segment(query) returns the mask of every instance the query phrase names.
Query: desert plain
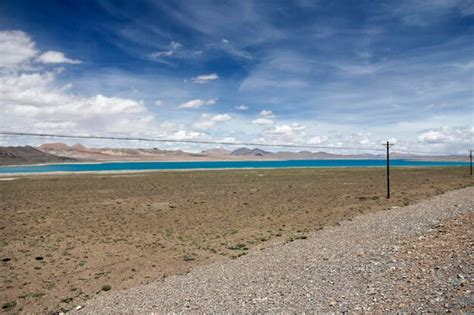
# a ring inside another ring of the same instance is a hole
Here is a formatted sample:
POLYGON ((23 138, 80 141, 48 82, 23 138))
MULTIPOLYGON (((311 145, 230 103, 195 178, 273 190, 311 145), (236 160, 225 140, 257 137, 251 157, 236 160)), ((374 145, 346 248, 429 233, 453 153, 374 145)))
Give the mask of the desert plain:
POLYGON ((385 168, 229 170, 129 173, 117 174, 85 174, 18 176, 0 181, 0 208, 2 215, 0 226, 0 301, 4 312, 21 312, 51 313, 69 310, 91 298, 155 281, 221 260, 236 259, 252 250, 264 250, 276 243, 304 239, 308 234, 367 212, 392 210, 450 190, 473 185, 472 179, 465 167, 434 167, 430 168, 392 168, 392 199, 386 199, 386 186, 385 168))

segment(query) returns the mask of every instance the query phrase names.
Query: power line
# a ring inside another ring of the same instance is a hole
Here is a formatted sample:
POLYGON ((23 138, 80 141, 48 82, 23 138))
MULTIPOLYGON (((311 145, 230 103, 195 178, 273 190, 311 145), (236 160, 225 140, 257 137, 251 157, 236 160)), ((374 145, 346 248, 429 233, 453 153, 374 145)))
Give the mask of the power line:
MULTIPOLYGON (((280 144, 276 143, 274 144, 266 143, 244 142, 215 141, 197 140, 186 140, 170 139, 156 138, 134 137, 101 136, 91 135, 72 135, 56 134, 34 133, 22 132, 0 131, 0 135, 9 136, 24 136, 41 137, 58 138, 81 139, 121 140, 128 141, 142 141, 151 142, 172 143, 195 144, 231 145, 234 146, 247 146, 270 147, 306 148, 336 150, 355 150, 364 151, 385 152, 384 148, 363 147, 343 146, 320 146, 316 145, 280 144)), ((447 154, 445 153, 440 153, 424 151, 396 150, 397 153, 418 154, 447 154)))
POLYGON ((15 136, 23 136, 44 137, 61 138, 84 139, 120 140, 131 141, 146 141, 150 142, 173 143, 196 144, 216 144, 220 145, 251 146, 280 147, 301 148, 329 149, 352 150, 382 151, 384 151, 384 149, 360 147, 338 146, 339 147, 329 146, 303 145, 291 144, 273 144, 265 143, 243 142, 212 141, 200 140, 181 140, 173 139, 153 138, 131 137, 98 136, 75 135, 53 134, 34 133, 18 132, 11 132, 5 131, 0 133, 0 135, 15 136))

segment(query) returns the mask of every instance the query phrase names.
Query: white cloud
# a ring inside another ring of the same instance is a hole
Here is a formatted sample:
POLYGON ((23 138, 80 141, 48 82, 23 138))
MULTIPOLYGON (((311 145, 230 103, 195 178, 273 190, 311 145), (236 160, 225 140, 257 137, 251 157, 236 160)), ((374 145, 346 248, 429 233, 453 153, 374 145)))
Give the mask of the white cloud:
POLYGON ((77 124, 74 122, 68 121, 64 121, 66 122, 38 122, 34 124, 34 128, 36 129, 43 130, 63 130, 67 131, 71 129, 72 128, 76 128, 77 124))
POLYGON ((37 59, 40 62, 47 64, 55 64, 64 63, 75 64, 79 64, 83 61, 67 58, 62 52, 54 51, 47 51, 39 56, 37 59))
POLYGON ((171 49, 177 50, 178 49, 182 47, 182 44, 181 43, 172 41, 170 44, 171 49))
POLYGON ((194 99, 187 102, 178 105, 178 108, 183 109, 196 109, 202 107, 200 106, 209 105, 213 105, 215 104, 217 100, 215 99, 201 100, 203 99, 194 99))
POLYGON ((221 123, 226 122, 232 120, 231 116, 227 114, 219 114, 212 116, 208 114, 202 114, 201 116, 201 120, 192 125, 194 128, 206 130, 211 128, 215 126, 217 123, 221 123))
POLYGON ((219 76, 215 73, 211 73, 213 74, 202 75, 195 77, 191 79, 193 83, 202 84, 208 83, 215 80, 219 79, 219 76))
POLYGON ((324 144, 328 142, 328 137, 326 136, 315 136, 311 138, 307 141, 307 144, 312 145, 317 145, 324 144))
POLYGON ((0 68, 17 69, 24 68, 34 61, 46 64, 59 64, 63 63, 78 64, 82 61, 68 58, 62 52, 56 51, 48 51, 38 56, 39 52, 35 47, 35 42, 31 40, 28 34, 21 31, 0 31, 0 68))
POLYGON ((452 141, 452 136, 448 134, 442 132, 442 131, 431 130, 426 132, 425 132, 418 137, 418 140, 422 142, 429 143, 442 143, 452 141))
POLYGON ((359 146, 366 147, 371 146, 376 147, 380 147, 380 142, 374 141, 372 139, 372 134, 369 132, 363 131, 361 132, 353 133, 343 139, 345 145, 346 144, 350 146, 359 146))
POLYGON ((174 51, 160 51, 156 52, 153 52, 150 56, 154 59, 158 59, 162 57, 168 57, 173 55, 174 53, 174 51))
POLYGON ((263 110, 260 112, 260 116, 267 117, 274 117, 273 112, 270 110, 263 110))
POLYGON ((253 119, 252 123, 258 125, 269 125, 274 123, 274 121, 270 119, 266 118, 258 118, 254 120, 253 119))
POLYGON ((245 111, 249 109, 249 107, 244 105, 241 105, 233 107, 237 110, 241 111, 245 111))
POLYGON ((17 67, 30 61, 38 52, 35 47, 35 44, 27 34, 21 31, 0 31, 0 67, 6 68, 10 68, 17 67))
POLYGON ((468 144, 473 141, 474 137, 474 127, 445 127, 427 130, 423 131, 418 137, 417 140, 422 143, 429 144, 452 143, 464 143, 468 144))
POLYGON ((162 106, 163 105, 163 101, 161 100, 157 100, 154 102, 155 106, 162 106))
POLYGON ((169 45, 168 44, 168 49, 160 51, 156 51, 150 54, 150 56, 152 59, 159 60, 163 57, 170 57, 176 54, 178 50, 182 47, 182 44, 178 42, 171 41, 169 45))
POLYGON ((273 129, 268 130, 267 134, 284 135, 290 135, 290 134, 303 132, 306 128, 305 126, 298 123, 293 123, 291 124, 279 125, 274 127, 273 129))
POLYGON ((170 135, 169 139, 176 140, 194 140, 207 138, 207 134, 194 131, 180 130, 176 132, 175 132, 171 135, 170 135))
POLYGON ((274 124, 274 121, 271 119, 275 117, 272 111, 270 110, 262 110, 259 114, 260 117, 259 117, 251 122, 254 124, 259 125, 269 125, 274 124))
POLYGON ((307 135, 305 131, 307 127, 298 123, 292 123, 290 124, 277 125, 270 128, 264 130, 261 134, 263 141, 270 143, 283 143, 298 144, 302 144, 306 142, 307 135))
POLYGON ((230 121, 232 119, 230 115, 226 114, 218 114, 211 118, 211 121, 218 122, 223 122, 230 121))
POLYGON ((154 119, 141 101, 100 95, 88 97, 66 93, 62 88, 55 88, 56 73, 48 72, 40 73, 6 74, 0 75, 0 104, 2 104, 2 114, 0 118, 0 125, 9 130, 40 131, 54 131, 66 129, 71 133, 128 133, 147 132, 153 129, 154 119))
POLYGON ((203 130, 207 130, 215 126, 216 123, 212 121, 208 120, 202 120, 193 124, 192 127, 195 128, 203 130))
POLYGON ((37 58, 40 52, 35 49, 35 44, 26 33, 19 31, 1 31, 0 36, 0 66, 7 70, 0 72, 0 124, 3 129, 28 132, 51 132, 65 131, 69 133, 96 134, 123 133, 127 134, 146 133, 151 131, 155 128, 154 118, 149 112, 142 101, 117 97, 110 97, 99 94, 92 96, 83 96, 67 92, 71 87, 70 83, 59 83, 57 77, 63 71, 43 71, 40 64, 31 67, 32 62, 49 62, 56 63, 77 62, 67 58, 61 52, 48 52, 37 58))

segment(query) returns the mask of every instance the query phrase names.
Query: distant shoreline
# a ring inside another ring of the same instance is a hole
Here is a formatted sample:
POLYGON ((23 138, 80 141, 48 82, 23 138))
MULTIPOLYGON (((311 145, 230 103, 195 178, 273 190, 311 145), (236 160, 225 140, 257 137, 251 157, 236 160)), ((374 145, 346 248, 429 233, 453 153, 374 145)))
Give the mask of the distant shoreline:
MULTIPOLYGON (((308 158, 290 159, 266 158, 220 159, 193 159, 171 160, 100 160, 82 161, 60 162, 50 162, 27 164, 16 164, 0 165, 0 168, 7 167, 25 167, 36 166, 59 165, 72 165, 95 164, 118 163, 162 163, 208 162, 254 162, 277 161, 292 161, 315 160, 327 161, 336 160, 385 160, 385 158, 343 158, 316 158, 312 159, 308 158)), ((466 158, 465 160, 461 159, 448 159, 412 158, 400 158, 391 158, 391 160, 398 160, 418 162, 452 162, 467 163, 470 161, 466 158)))
MULTIPOLYGON (((253 160, 243 160, 241 161, 124 161, 99 162, 63 163, 47 163, 31 165, 11 166, 0 167, 6 169, 16 167, 22 167, 49 166, 56 165, 60 166, 65 165, 92 165, 125 163, 129 164, 142 163, 167 163, 171 164, 178 163, 191 163, 200 162, 198 163, 228 162, 232 163, 239 162, 258 162, 289 162, 289 165, 261 166, 238 166, 232 165, 226 166, 204 167, 174 168, 129 169, 70 170, 17 172, 10 172, 0 173, 0 177, 40 175, 57 175, 80 174, 122 174, 166 172, 208 171, 237 170, 258 170, 281 169, 332 169, 336 168, 340 169, 383 168, 386 164, 380 165, 305 165, 291 164, 291 162, 306 161, 312 160, 261 160, 257 161, 253 160)), ((391 167, 398 168, 430 168, 434 167, 438 168, 447 167, 465 167, 469 165, 465 162, 458 162, 450 161, 446 162, 440 161, 413 161, 401 159, 393 159, 391 167), (426 162, 440 163, 440 165, 432 164, 434 165, 401 165, 394 163, 395 161, 427 163, 426 162), (441 163, 452 163, 447 165, 441 163)), ((360 161, 364 159, 346 159, 346 161, 360 161)), ((315 160, 316 161, 331 161, 327 159, 315 160)), ((382 159, 372 161, 383 161, 382 159)), ((345 159, 337 159, 332 161, 341 160, 345 159)))

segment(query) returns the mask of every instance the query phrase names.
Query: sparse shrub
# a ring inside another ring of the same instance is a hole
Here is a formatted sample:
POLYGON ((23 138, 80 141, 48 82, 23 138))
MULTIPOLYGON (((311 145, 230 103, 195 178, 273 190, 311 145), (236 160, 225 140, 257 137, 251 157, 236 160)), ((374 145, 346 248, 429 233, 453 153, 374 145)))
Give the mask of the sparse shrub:
POLYGON ((36 292, 30 295, 34 298, 41 298, 46 294, 41 292, 40 292, 36 292))
POLYGON ((237 244, 233 246, 228 247, 228 249, 233 250, 248 250, 248 249, 245 244, 241 243, 237 244))
POLYGON ((184 255, 183 258, 184 261, 191 261, 195 260, 195 258, 189 255, 184 255))
POLYGON ((2 305, 2 309, 7 310, 16 306, 17 305, 16 301, 13 301, 5 303, 2 305))

